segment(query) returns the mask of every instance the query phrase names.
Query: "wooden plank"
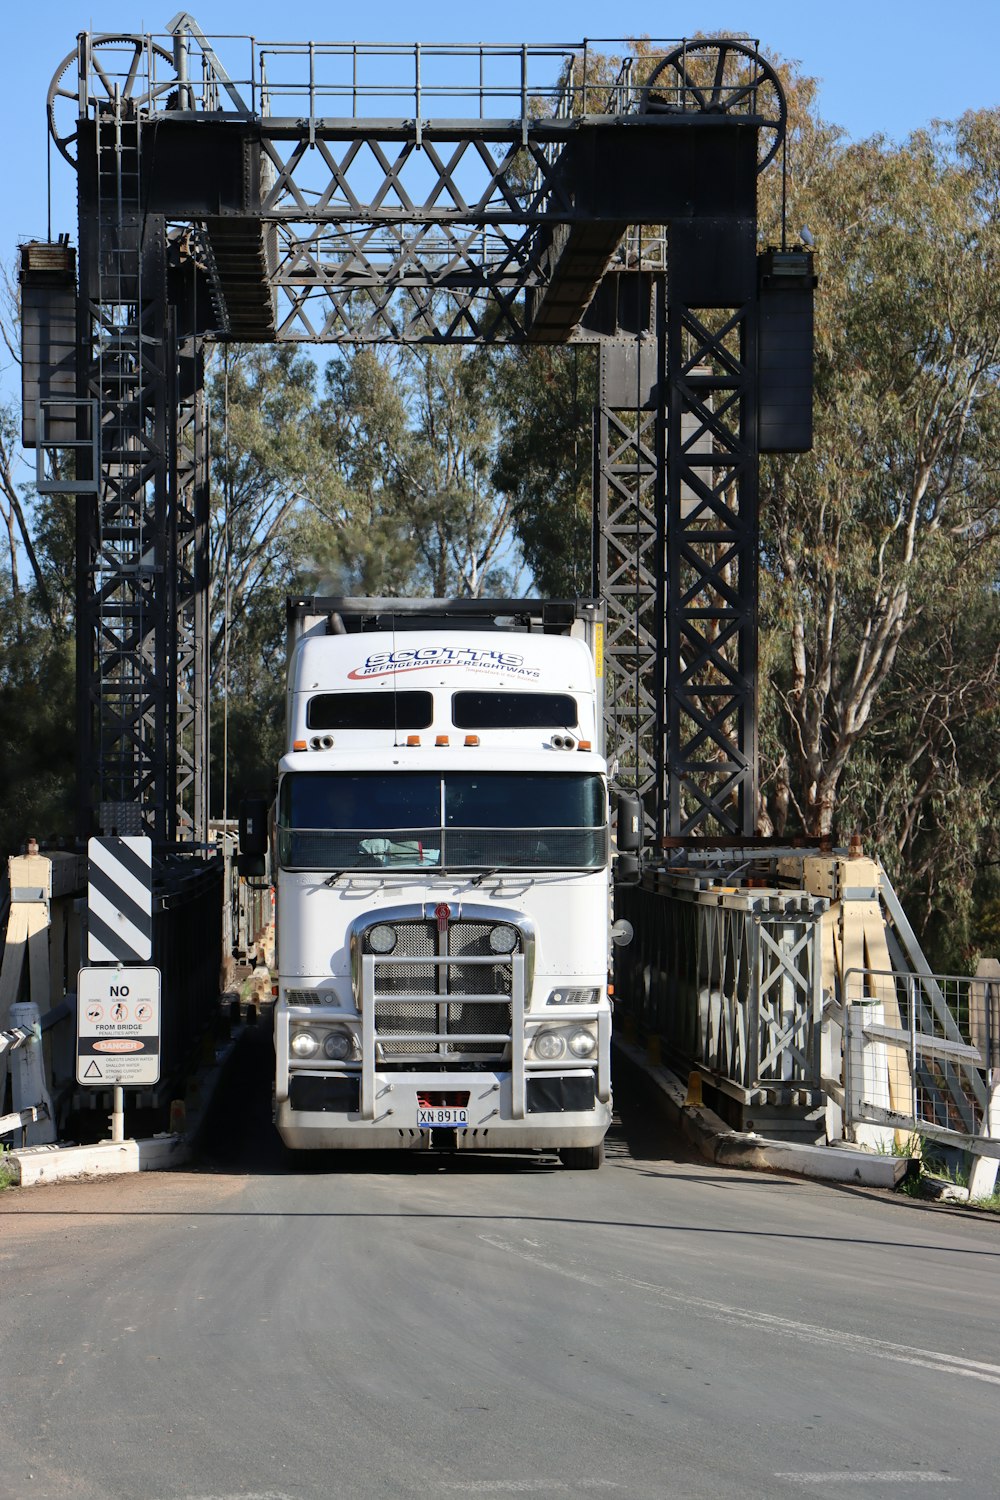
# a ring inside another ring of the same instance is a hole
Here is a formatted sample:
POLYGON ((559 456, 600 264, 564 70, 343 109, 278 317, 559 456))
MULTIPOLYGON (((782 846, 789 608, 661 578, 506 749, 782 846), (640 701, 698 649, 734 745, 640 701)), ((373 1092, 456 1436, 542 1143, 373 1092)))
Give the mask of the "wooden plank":
POLYGON ((40 1014, 46 1014, 51 1002, 50 987, 49 914, 46 905, 42 903, 32 903, 26 906, 29 971, 29 999, 38 1006, 40 1014))
POLYGON ((13 900, 15 890, 41 888, 47 897, 51 892, 52 863, 47 857, 39 855, 11 856, 8 861, 10 886, 13 900))
MULTIPOLYGON (((863 942, 868 968, 876 971, 891 972, 892 966, 885 934, 885 925, 880 901, 859 901, 850 905, 857 907, 857 914, 863 933, 863 942)), ((890 1044, 887 1049, 888 1080, 891 1107, 902 1114, 911 1114, 914 1096, 908 1053, 905 1047, 890 1044)), ((880 984, 878 998, 882 1001, 885 1026, 902 1031, 902 1023, 894 979, 887 978, 880 984)), ((897 1144, 905 1145, 905 1136, 897 1131, 897 1144)))
POLYGON ((0 1029, 6 1029, 11 1005, 17 1002, 19 998, 28 937, 27 906, 23 903, 14 903, 10 908, 2 967, 0 967, 0 1029))
MULTIPOLYGON (((27 928, 26 907, 22 902, 11 905, 8 917, 6 940, 0 972, 0 1029, 8 1029, 10 1009, 19 999, 27 944, 27 928)), ((8 1068, 8 1053, 0 1054, 0 1102, 5 1097, 8 1068)))

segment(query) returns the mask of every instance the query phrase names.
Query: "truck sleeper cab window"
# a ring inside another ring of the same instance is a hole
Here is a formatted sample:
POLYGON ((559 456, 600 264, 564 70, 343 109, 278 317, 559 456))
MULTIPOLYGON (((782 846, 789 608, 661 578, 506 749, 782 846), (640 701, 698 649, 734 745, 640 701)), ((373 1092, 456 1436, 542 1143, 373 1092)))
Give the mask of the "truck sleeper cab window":
POLYGON ((463 691, 454 693, 452 701, 452 719, 456 728, 471 729, 534 728, 553 729, 572 729, 578 725, 579 711, 576 699, 571 694, 539 692, 480 691, 463 691))
POLYGON ((431 726, 433 715, 433 697, 429 691, 393 691, 384 689, 377 691, 366 691, 314 694, 307 702, 307 728, 323 730, 420 730, 431 726))
POLYGON ((599 869, 607 863, 606 795, 602 776, 591 773, 367 773, 361 772, 286 772, 279 789, 278 843, 280 864, 287 869, 421 868, 429 865, 457 869, 599 869))

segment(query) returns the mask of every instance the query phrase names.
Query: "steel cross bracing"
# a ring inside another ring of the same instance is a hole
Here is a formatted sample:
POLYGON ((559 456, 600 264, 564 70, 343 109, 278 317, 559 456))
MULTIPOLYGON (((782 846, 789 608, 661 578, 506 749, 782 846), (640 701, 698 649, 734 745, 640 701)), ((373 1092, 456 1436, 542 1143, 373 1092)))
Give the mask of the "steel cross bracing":
POLYGON ((207 817, 208 711, 207 444, 201 383, 205 341, 600 343, 604 352, 596 454, 595 565, 609 613, 609 726, 621 776, 645 791, 650 823, 662 835, 752 831, 755 799, 756 503, 759 314, 755 180, 784 136, 785 106, 774 70, 742 40, 653 45, 611 70, 584 45, 569 47, 383 47, 241 42, 214 46, 183 12, 164 38, 83 36, 55 76, 48 103, 54 140, 79 171, 80 243, 78 346, 91 354, 79 372, 78 397, 99 403, 98 497, 78 496, 82 831, 143 823, 161 843, 204 842, 207 817))
POLYGON ((820 1049, 822 1010, 822 918, 826 901, 779 888, 737 890, 723 875, 713 878, 660 871, 643 887, 619 892, 615 910, 632 920, 637 939, 616 954, 616 985, 631 996, 634 1021, 646 1033, 661 1036, 676 1064, 701 1070, 730 1102, 739 1126, 767 1132, 765 1123, 773 1110, 787 1131, 798 1116, 804 1128, 823 1104, 820 1049))

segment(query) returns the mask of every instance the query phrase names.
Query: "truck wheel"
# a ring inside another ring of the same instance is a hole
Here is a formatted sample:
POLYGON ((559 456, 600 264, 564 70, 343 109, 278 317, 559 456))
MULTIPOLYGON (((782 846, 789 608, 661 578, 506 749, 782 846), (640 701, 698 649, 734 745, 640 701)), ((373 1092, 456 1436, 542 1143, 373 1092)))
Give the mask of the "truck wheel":
POLYGON ((565 1168, 576 1170, 595 1170, 601 1167, 604 1157, 604 1146, 602 1142, 594 1146, 585 1147, 561 1148, 559 1152, 560 1161, 565 1168))

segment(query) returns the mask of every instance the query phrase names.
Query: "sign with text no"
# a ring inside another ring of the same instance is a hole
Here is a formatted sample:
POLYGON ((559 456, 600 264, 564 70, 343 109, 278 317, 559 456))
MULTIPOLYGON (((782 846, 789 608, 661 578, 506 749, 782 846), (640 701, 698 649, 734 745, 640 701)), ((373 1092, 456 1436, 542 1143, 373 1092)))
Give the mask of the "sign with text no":
POLYGON ((161 975, 157 968, 81 968, 78 981, 77 1083, 97 1087, 120 1085, 143 1086, 158 1083, 160 1074, 160 1019, 161 975))

